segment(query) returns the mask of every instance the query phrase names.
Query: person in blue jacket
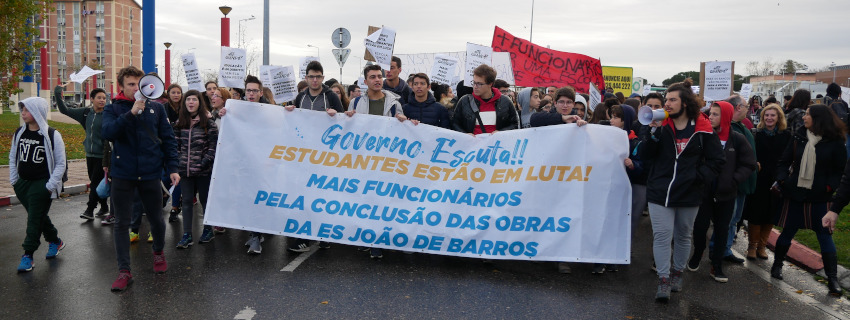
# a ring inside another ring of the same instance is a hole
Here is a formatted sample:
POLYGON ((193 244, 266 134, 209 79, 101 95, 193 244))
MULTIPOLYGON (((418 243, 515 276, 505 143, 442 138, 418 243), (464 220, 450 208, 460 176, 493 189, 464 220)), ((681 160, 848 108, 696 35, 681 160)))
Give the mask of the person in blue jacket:
POLYGON ((155 101, 134 100, 134 95, 139 89, 139 80, 144 75, 142 71, 132 65, 121 69, 118 74, 118 83, 121 91, 111 104, 105 107, 101 134, 103 138, 113 142, 110 173, 112 180, 111 194, 116 218, 114 226, 114 238, 120 274, 112 286, 112 291, 123 291, 131 282, 129 248, 130 243, 129 230, 134 193, 138 191, 150 224, 153 237, 154 273, 164 273, 167 269, 167 263, 163 254, 165 230, 161 207, 162 203, 160 178, 163 170, 169 174, 173 186, 179 184, 180 177, 177 173, 177 156, 176 141, 164 107, 155 101))
POLYGON ((437 102, 430 90, 430 79, 426 74, 422 73, 413 74, 413 90, 409 98, 407 99, 408 103, 403 106, 404 113, 411 121, 416 121, 430 125, 449 129, 451 125, 447 109, 441 104, 437 102))

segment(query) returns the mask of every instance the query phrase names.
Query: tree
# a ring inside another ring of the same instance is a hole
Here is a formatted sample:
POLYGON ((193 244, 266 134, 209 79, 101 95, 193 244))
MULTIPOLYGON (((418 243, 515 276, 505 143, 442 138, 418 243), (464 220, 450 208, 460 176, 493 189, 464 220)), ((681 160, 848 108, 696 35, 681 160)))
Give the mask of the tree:
POLYGON ((790 59, 789 59, 784 62, 784 63, 780 72, 784 74, 793 74, 799 71, 802 71, 808 69, 808 66, 806 65, 790 59))
POLYGON ((0 10, 0 49, 0 88, 0 104, 8 105, 9 96, 23 91, 16 86, 23 76, 32 76, 32 71, 25 72, 24 67, 27 63, 31 63, 45 43, 38 41, 40 25, 42 21, 41 15, 51 9, 51 0, 36 1, 30 0, 3 0, 0 10))
POLYGON ((693 85, 699 85, 700 75, 700 71, 687 71, 685 72, 680 72, 670 78, 664 80, 662 83, 665 86, 669 86, 675 83, 681 82, 690 77, 693 81, 693 85))
POLYGON ((771 71, 775 72, 777 71, 778 67, 777 63, 774 63, 771 57, 766 57, 761 61, 751 61, 747 62, 745 69, 749 75, 756 76, 765 76, 770 75, 771 71))

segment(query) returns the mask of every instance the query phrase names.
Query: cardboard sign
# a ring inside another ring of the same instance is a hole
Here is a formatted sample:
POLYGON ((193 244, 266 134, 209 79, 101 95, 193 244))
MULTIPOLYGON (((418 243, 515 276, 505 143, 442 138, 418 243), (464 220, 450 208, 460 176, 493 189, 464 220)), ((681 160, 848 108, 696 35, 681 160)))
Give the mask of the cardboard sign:
POLYGON ((464 80, 464 85, 468 87, 472 87, 473 79, 473 73, 474 69, 483 64, 492 66, 492 61, 493 49, 489 47, 471 43, 467 43, 466 58, 464 80))
POLYGON ((305 80, 306 80, 306 68, 308 64, 312 61, 320 61, 319 57, 307 56, 308 57, 303 57, 301 58, 299 63, 300 67, 300 79, 305 80))
POLYGON ((370 26, 370 33, 364 40, 364 45, 371 58, 385 70, 389 70, 392 58, 396 33, 394 29, 383 26, 383 27, 372 32, 370 26))
MULTIPOLYGON (((466 51, 458 51, 454 52, 425 53, 409 54, 396 54, 395 56, 402 60, 402 69, 399 78, 406 79, 412 74, 421 73, 425 73, 431 76, 431 72, 436 61, 436 55, 444 55, 452 58, 458 61, 457 67, 455 73, 452 77, 451 84, 452 88, 455 88, 457 83, 461 80, 460 74, 465 71, 466 51)), ((514 85, 513 69, 511 62, 510 54, 506 52, 493 52, 493 59, 491 65, 497 72, 497 79, 505 80, 509 84, 514 85)))
POLYGON ((494 33, 492 47, 495 52, 509 52, 511 55, 515 84, 519 86, 529 87, 564 86, 573 86, 579 92, 588 92, 588 82, 603 86, 605 83, 600 60, 584 55, 553 50, 534 44, 526 40, 515 37, 497 26, 494 33))
POLYGON ((218 86, 222 87, 237 88, 244 88, 244 82, 247 72, 247 57, 246 50, 237 48, 221 47, 221 60, 220 71, 218 77, 218 86))
POLYGON ((725 99, 731 95, 733 87, 733 81, 734 61, 713 61, 711 62, 705 62, 701 64, 701 80, 700 85, 703 99, 706 101, 719 101, 725 99))
POLYGON ((450 56, 441 54, 434 57, 434 63, 429 76, 433 82, 449 85, 454 77, 457 71, 457 67, 459 62, 457 59, 450 56))
POLYGON ((589 104, 590 105, 586 106, 591 112, 595 110, 595 108, 598 104, 602 103, 602 96, 600 92, 598 90, 595 84, 591 82, 591 83, 588 84, 588 94, 590 98, 589 104))
POLYGON ((183 63, 183 67, 187 81, 189 90, 197 90, 203 92, 205 89, 199 72, 194 53, 187 53, 189 54, 180 55, 183 63))

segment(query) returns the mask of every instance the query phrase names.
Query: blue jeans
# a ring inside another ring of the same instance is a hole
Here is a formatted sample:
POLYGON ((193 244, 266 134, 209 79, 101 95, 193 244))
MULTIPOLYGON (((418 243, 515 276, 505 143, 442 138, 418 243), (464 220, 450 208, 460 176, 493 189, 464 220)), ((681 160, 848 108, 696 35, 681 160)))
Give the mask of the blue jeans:
MULTIPOLYGON (((836 248, 833 240, 831 234, 824 232, 816 232, 817 240, 818 240, 820 247, 822 253, 837 253, 836 248)), ((792 240, 799 229, 798 227, 794 226, 786 226, 783 230, 779 236, 776 243, 778 245, 783 245, 790 246, 792 240)))

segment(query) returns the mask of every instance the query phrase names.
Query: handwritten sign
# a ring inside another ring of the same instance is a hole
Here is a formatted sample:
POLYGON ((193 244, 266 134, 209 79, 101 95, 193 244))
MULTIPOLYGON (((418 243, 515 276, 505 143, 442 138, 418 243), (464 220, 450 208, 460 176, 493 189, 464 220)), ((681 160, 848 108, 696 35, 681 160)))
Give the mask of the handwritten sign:
POLYGON ((740 95, 744 100, 748 100, 750 97, 752 90, 752 84, 743 84, 741 89, 740 91, 740 95))
POLYGON ((468 87, 472 87, 473 79, 473 73, 474 69, 481 65, 492 65, 492 58, 493 52, 492 48, 472 43, 467 43, 466 58, 464 80, 464 85, 468 87))
POLYGON ((319 57, 307 56, 308 57, 303 57, 301 58, 299 63, 300 67, 300 79, 305 80, 306 80, 306 68, 309 63, 313 61, 319 61, 319 57))
POLYGON ((239 88, 244 88, 244 82, 247 72, 247 57, 246 50, 237 48, 221 47, 221 60, 220 71, 218 77, 218 86, 222 87, 239 88))
POLYGON ((493 50, 497 52, 509 52, 513 66, 515 85, 527 87, 566 86, 573 86, 579 92, 588 92, 588 83, 592 82, 599 85, 605 85, 604 79, 600 60, 584 55, 553 50, 540 46, 523 39, 515 37, 497 26, 495 30, 492 45, 493 50))
POLYGON ((394 44, 396 34, 395 30, 385 26, 381 27, 383 28, 369 34, 364 40, 364 45, 366 49, 372 56, 376 60, 374 61, 386 70, 390 70, 391 59, 393 54, 394 44))
POLYGON ((294 100, 298 93, 297 88, 297 82, 293 66, 288 66, 284 67, 274 66, 268 70, 269 81, 267 86, 273 91, 275 101, 280 102, 290 101, 294 100))
POLYGON ((598 104, 602 103, 602 96, 595 85, 592 83, 588 83, 589 92, 588 94, 590 98, 589 104, 587 107, 591 112, 595 110, 595 108, 598 104))
POLYGON ((183 63, 183 67, 188 84, 188 89, 193 90, 204 91, 203 82, 200 75, 197 63, 193 52, 188 54, 180 55, 183 63))
POLYGON ((452 80, 455 75, 457 71, 458 61, 457 59, 447 55, 437 55, 435 57, 433 66, 431 70, 430 77, 432 81, 443 84, 450 85, 452 80))
POLYGON ((711 62, 705 62, 703 76, 704 80, 701 84, 703 92, 703 97, 705 101, 718 101, 728 98, 732 92, 733 78, 733 61, 713 61, 711 62))
MULTIPOLYGON (((403 67, 400 74, 400 78, 407 79, 411 74, 424 73, 431 75, 432 68, 436 62, 436 56, 443 55, 450 57, 458 61, 457 67, 455 73, 452 78, 450 86, 455 89, 457 83, 461 80, 461 73, 465 72, 466 51, 455 51, 453 52, 423 53, 411 54, 396 54, 395 56, 401 59, 403 67)), ((493 59, 490 65, 497 71, 497 79, 501 79, 512 85, 515 83, 513 75, 513 69, 511 62, 510 54, 506 52, 493 52, 493 59)))

